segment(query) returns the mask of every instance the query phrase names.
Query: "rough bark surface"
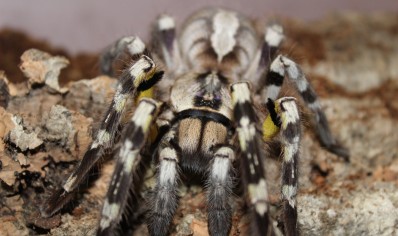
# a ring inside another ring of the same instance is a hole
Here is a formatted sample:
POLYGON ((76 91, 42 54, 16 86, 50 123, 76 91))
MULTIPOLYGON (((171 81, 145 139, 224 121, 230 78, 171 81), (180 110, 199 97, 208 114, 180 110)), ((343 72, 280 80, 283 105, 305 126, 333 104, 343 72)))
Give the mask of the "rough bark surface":
MULTIPOLYGON (((318 22, 304 23, 291 20, 283 20, 288 36, 283 51, 300 62, 319 95, 333 132, 344 145, 350 149, 352 160, 348 163, 321 148, 309 129, 305 133, 301 149, 300 174, 300 188, 298 198, 299 229, 302 235, 398 235, 398 134, 397 130, 398 120, 398 15, 391 14, 369 15, 349 14, 330 17, 318 22)), ((60 86, 54 79, 65 72, 61 69, 69 63, 65 57, 55 57, 37 50, 30 50, 23 54, 21 67, 29 81, 22 81, 15 69, 20 62, 11 65, 1 64, 0 83, 0 210, 0 235, 94 235, 99 212, 113 168, 113 161, 108 161, 101 168, 101 175, 79 194, 61 213, 49 219, 39 218, 38 206, 64 181, 84 152, 91 139, 91 135, 98 123, 114 91, 116 80, 102 75, 89 80, 83 78, 85 68, 74 65, 79 60, 69 57, 74 73, 67 71, 60 86)), ((201 187, 183 185, 180 190, 181 200, 171 229, 172 235, 207 235, 206 196, 201 187)), ((280 165, 278 160, 267 160, 267 171, 273 217, 277 220, 280 213, 280 165)), ((245 235, 250 221, 244 211, 243 201, 237 198, 233 206, 235 210, 231 235, 245 235)), ((133 235, 147 235, 147 228, 142 224, 133 235)), ((148 172, 145 187, 153 186, 153 172, 148 172)), ((0 35, 5 40, 14 35, 23 36, 3 30, 0 35)), ((38 47, 51 53, 59 52, 36 42, 38 47)), ((92 64, 85 66, 91 70, 96 65, 91 57, 92 64)), ((16 57, 11 51, 7 51, 8 58, 16 57)), ((32 45, 25 36, 26 45, 32 45)), ((20 50, 15 49, 15 53, 22 54, 20 50)), ((9 45, 7 41, 0 45, 9 45)))

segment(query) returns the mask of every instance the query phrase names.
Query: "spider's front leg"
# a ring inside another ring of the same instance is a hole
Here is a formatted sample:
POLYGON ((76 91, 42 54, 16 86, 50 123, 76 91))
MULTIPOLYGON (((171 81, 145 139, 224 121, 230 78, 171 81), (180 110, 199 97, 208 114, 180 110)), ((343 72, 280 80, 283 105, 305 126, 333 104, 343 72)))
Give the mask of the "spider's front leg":
POLYGON ((142 99, 139 104, 130 122, 126 126, 121 137, 122 146, 119 148, 117 163, 111 180, 109 189, 103 206, 99 228, 97 235, 113 235, 116 227, 120 221, 122 214, 126 207, 130 187, 133 181, 134 175, 141 161, 140 151, 144 145, 149 132, 149 128, 157 114, 158 110, 160 104, 151 99, 142 99))
POLYGON ((260 138, 256 129, 256 121, 257 119, 253 108, 249 84, 244 82, 232 84, 231 88, 233 104, 234 119, 237 125, 237 132, 241 153, 241 167, 243 177, 243 181, 247 198, 247 202, 251 210, 252 214, 251 230, 250 235, 272 235, 274 231, 272 222, 268 214, 269 207, 268 204, 268 198, 267 185, 265 177, 264 163, 263 162, 265 158, 262 154, 260 144, 260 138))
POLYGON ((105 49, 103 53, 100 56, 99 60, 101 73, 110 76, 115 76, 113 68, 113 64, 123 53, 127 52, 130 56, 134 58, 134 57, 139 56, 145 53, 146 48, 144 43, 142 42, 140 38, 133 36, 126 36, 119 39, 105 49))
POLYGON ((53 194, 45 203, 42 207, 41 211, 42 217, 49 217, 61 209, 64 205, 70 201, 72 194, 81 183, 86 179, 88 174, 104 154, 105 152, 110 150, 113 146, 114 141, 117 137, 117 130, 121 124, 121 120, 125 112, 129 97, 135 100, 141 91, 146 91, 159 81, 163 75, 163 71, 157 71, 157 68, 152 59, 145 55, 141 55, 139 59, 123 72, 120 79, 114 96, 110 106, 107 111, 101 124, 96 136, 81 161, 66 181, 62 188, 53 194))

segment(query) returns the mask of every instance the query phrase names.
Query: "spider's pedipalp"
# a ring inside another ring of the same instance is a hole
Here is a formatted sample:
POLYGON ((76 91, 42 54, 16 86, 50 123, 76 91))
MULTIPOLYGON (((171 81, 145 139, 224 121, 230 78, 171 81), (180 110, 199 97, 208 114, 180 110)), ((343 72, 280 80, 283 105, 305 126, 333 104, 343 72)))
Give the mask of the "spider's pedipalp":
POLYGON ((231 196, 233 185, 232 175, 233 171, 232 167, 232 163, 235 159, 235 154, 231 147, 227 146, 222 146, 217 149, 214 154, 214 158, 211 163, 208 175, 207 186, 208 221, 210 235, 228 235, 232 225, 232 219, 231 196))
POLYGON ((99 228, 97 235, 110 235, 115 229, 125 208, 128 196, 129 187, 133 181, 133 175, 139 164, 142 157, 138 154, 145 142, 149 132, 149 126, 153 121, 156 116, 159 106, 159 104, 152 100, 143 99, 139 104, 131 120, 127 125, 121 137, 122 146, 119 149, 117 162, 115 170, 111 179, 111 183, 103 206, 99 228))
POLYGON ((283 218, 285 235, 298 235, 297 220, 297 208, 296 199, 298 184, 298 174, 299 150, 301 139, 301 127, 299 114, 297 105, 296 104, 296 99, 291 97, 283 97, 275 102, 276 109, 279 114, 281 122, 281 140, 283 157, 282 166, 282 189, 281 189, 283 205, 283 218))
POLYGON ((106 113, 95 138, 84 155, 81 161, 63 185, 63 189, 53 194, 46 203, 47 203, 42 211, 42 216, 50 216, 63 207, 66 202, 63 199, 76 189, 79 184, 84 180, 89 172, 104 154, 104 152, 112 148, 121 119, 126 109, 127 102, 130 97, 134 99, 138 96, 139 92, 148 89, 161 79, 163 72, 161 71, 157 72, 156 67, 152 60, 148 57, 142 54, 141 58, 127 69, 125 71, 121 77, 111 104, 106 113))
POLYGON ((256 116, 253 109, 249 86, 248 83, 244 83, 236 83, 231 86, 233 105, 234 120, 237 124, 237 130, 240 147, 242 153, 241 158, 241 168, 243 173, 246 194, 248 198, 247 202, 253 212, 252 231, 252 235, 268 235, 273 231, 271 221, 268 214, 268 195, 267 186, 265 178, 265 172, 263 162, 264 158, 261 154, 260 147, 260 141, 256 129, 256 116))
POLYGON ((155 188, 153 191, 153 195, 151 201, 151 207, 148 218, 148 228, 150 235, 157 236, 166 236, 171 222, 178 205, 178 192, 179 168, 179 158, 176 150, 170 142, 175 138, 175 131, 170 131, 163 139, 159 149, 159 161, 157 177, 157 183, 155 188))

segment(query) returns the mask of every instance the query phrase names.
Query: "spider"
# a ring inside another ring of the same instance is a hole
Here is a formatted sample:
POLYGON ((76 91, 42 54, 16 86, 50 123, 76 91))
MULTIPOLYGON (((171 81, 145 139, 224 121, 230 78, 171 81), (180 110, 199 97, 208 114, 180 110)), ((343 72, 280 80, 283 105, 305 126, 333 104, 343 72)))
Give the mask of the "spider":
POLYGON ((116 165, 102 209, 97 235, 114 235, 125 213, 136 194, 131 188, 140 180, 139 164, 149 160, 156 164, 156 185, 149 201, 150 207, 147 217, 148 232, 152 235, 166 235, 178 205, 178 188, 182 175, 199 175, 206 179, 205 184, 207 194, 208 226, 210 235, 228 235, 232 225, 232 192, 239 177, 244 190, 244 198, 252 217, 250 230, 252 235, 271 235, 278 230, 270 217, 267 188, 264 168, 266 157, 271 155, 269 150, 264 150, 264 143, 278 143, 282 157, 281 200, 283 205, 282 226, 285 235, 298 235, 297 216, 297 202, 299 149, 301 137, 301 122, 298 102, 303 103, 311 111, 314 129, 322 145, 328 150, 348 160, 349 153, 332 135, 325 115, 321 108, 316 95, 299 66, 294 61, 283 55, 279 55, 279 47, 284 38, 282 26, 275 23, 267 25, 263 34, 258 33, 249 19, 231 10, 212 8, 199 11, 188 18, 177 36, 174 18, 162 14, 154 25, 151 51, 138 37, 123 37, 110 46, 102 55, 100 61, 102 72, 113 76, 113 62, 127 51, 133 62, 121 73, 114 97, 87 152, 61 188, 48 199, 41 209, 42 216, 48 217, 60 210, 72 198, 72 194, 104 155, 112 149, 118 139, 120 144, 116 154, 117 158, 116 165), (279 97, 285 76, 298 92, 299 97, 279 97), (127 123, 123 125, 122 118, 127 114, 127 108, 131 103, 136 104, 134 113, 127 123))

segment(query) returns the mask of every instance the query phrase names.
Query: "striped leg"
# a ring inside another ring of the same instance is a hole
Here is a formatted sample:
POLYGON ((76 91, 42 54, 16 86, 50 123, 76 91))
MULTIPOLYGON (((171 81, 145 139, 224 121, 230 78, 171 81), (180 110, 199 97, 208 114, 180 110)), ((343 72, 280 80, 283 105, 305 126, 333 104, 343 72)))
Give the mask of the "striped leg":
POLYGON ((263 43, 261 47, 258 51, 250 67, 246 73, 246 74, 242 77, 254 82, 259 83, 256 81, 260 81, 261 76, 263 75, 270 63, 275 57, 284 38, 282 26, 278 24, 274 23, 269 25, 265 28, 264 39, 263 43))
POLYGON ((181 64, 181 60, 178 43, 177 44, 176 36, 175 21, 171 16, 167 15, 161 15, 158 19, 153 34, 154 42, 154 46, 160 54, 162 56, 163 60, 170 71, 177 70, 181 64))
POLYGON ((285 74, 287 75, 290 80, 294 82, 303 100, 311 111, 312 111, 315 117, 315 130, 319 138, 321 143, 327 150, 340 156, 346 160, 349 160, 349 151, 336 141, 331 132, 325 115, 318 101, 316 93, 307 80, 300 67, 293 61, 286 57, 278 55, 272 63, 266 79, 266 86, 262 94, 266 101, 270 100, 275 101, 279 94, 285 74))
POLYGON ((321 144, 328 150, 333 153, 342 157, 347 161, 349 160, 349 151, 345 147, 341 146, 333 136, 330 130, 326 116, 322 110, 317 98, 317 96, 314 90, 309 83, 306 78, 300 67, 294 62, 288 58, 282 56, 282 61, 286 70, 288 76, 290 80, 294 81, 294 82, 304 101, 310 109, 315 115, 315 130, 317 134, 320 139, 321 144))
POLYGON ((151 100, 143 99, 139 104, 130 122, 126 126, 121 137, 122 146, 119 150, 117 164, 111 180, 110 186, 103 206, 99 228, 97 235, 112 235, 121 219, 121 216, 126 206, 130 187, 133 181, 134 174, 138 167, 141 159, 139 153, 145 142, 149 132, 149 126, 155 118, 159 105, 155 101, 151 100))
POLYGON ((111 148, 116 137, 117 130, 120 125, 121 119, 125 111, 129 97, 136 98, 139 92, 151 88, 155 83, 161 79, 163 72, 157 72, 156 67, 152 60, 149 57, 142 55, 139 60, 134 63, 130 68, 126 69, 122 76, 111 104, 102 122, 99 130, 94 140, 85 154, 83 158, 76 168, 64 184, 62 189, 54 193, 46 202, 42 210, 42 216, 47 217, 52 215, 63 207, 70 199, 72 193, 86 177, 89 172, 103 155, 105 151, 111 148))
POLYGON ((127 53, 133 57, 140 55, 144 53, 146 48, 144 43, 142 42, 140 38, 132 36, 127 36, 121 38, 108 47, 103 52, 100 57, 100 65, 101 73, 110 76, 114 76, 113 65, 114 61, 127 51, 127 53))
POLYGON ((215 151, 209 172, 207 185, 208 221, 210 235, 228 235, 232 225, 232 209, 230 203, 233 184, 232 177, 232 163, 235 159, 234 151, 229 147, 224 146, 219 148, 215 151))
POLYGON ((173 140, 175 135, 175 131, 170 131, 163 139, 159 149, 159 163, 157 177, 157 184, 154 190, 153 199, 151 199, 151 207, 148 219, 148 229, 151 236, 164 236, 168 235, 169 227, 175 212, 178 206, 178 182, 179 176, 178 171, 178 163, 179 161, 176 149, 171 145, 170 140, 173 140))
POLYGON ((283 218, 285 234, 289 236, 294 235, 298 235, 297 220, 297 214, 296 197, 298 185, 298 174, 299 152, 299 148, 301 140, 301 127, 298 109, 294 98, 290 97, 284 97, 276 101, 276 109, 279 115, 281 123, 281 140, 283 157, 282 168, 282 188, 283 214, 283 218))
POLYGON ((249 86, 247 83, 236 83, 231 86, 234 118, 237 125, 237 131, 240 147, 242 153, 241 158, 241 166, 246 193, 248 198, 248 202, 253 214, 252 231, 250 235, 271 235, 273 231, 272 223, 268 215, 268 197, 267 186, 265 176, 264 163, 263 165, 264 156, 261 155, 259 139, 255 126, 256 118, 252 104, 249 86))

